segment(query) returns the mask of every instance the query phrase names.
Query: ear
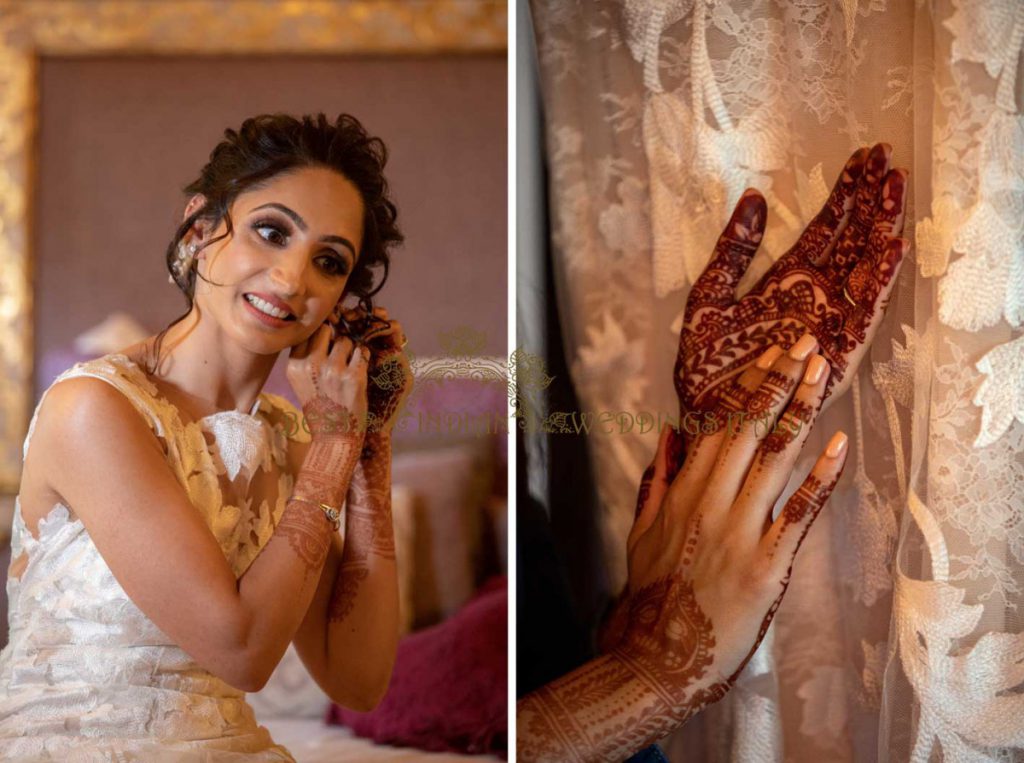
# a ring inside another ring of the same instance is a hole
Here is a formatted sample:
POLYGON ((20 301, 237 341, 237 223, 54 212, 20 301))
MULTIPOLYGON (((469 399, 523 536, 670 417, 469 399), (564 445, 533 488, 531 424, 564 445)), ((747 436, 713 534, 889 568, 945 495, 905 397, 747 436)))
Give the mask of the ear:
POLYGON ((183 214, 183 220, 185 220, 199 209, 205 205, 206 199, 203 194, 194 194, 187 204, 183 214))

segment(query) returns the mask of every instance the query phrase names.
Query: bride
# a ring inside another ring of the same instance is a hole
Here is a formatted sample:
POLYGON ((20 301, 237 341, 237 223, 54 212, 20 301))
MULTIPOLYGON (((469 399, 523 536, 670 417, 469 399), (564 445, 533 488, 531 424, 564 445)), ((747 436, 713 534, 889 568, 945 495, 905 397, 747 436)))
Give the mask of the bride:
POLYGON ((294 118, 277 113, 248 119, 215 147, 197 180, 186 187, 187 209, 166 254, 171 279, 186 296, 188 311, 153 338, 68 369, 46 390, 34 413, 24 445, 23 474, 15 511, 8 585, 10 641, 0 654, 0 758, 7 760, 293 760, 256 720, 243 694, 261 689, 291 642, 322 689, 336 702, 363 711, 375 706, 387 688, 398 641, 398 598, 390 508, 391 423, 410 385, 401 326, 369 301, 386 279, 390 248, 402 240, 383 171, 386 149, 351 116, 294 118), (301 403, 301 415, 286 399, 261 390, 282 350, 289 350, 287 377, 301 403), (348 296, 360 300, 358 309, 342 307, 348 296), (374 268, 383 268, 382 281, 372 288, 374 268))

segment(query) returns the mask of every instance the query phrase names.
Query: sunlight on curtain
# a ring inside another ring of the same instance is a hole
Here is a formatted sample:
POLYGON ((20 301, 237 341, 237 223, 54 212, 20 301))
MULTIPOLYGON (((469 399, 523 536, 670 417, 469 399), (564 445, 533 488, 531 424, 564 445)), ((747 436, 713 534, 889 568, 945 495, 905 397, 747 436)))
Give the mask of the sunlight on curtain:
MULTIPOLYGON (((740 289, 748 287, 790 246, 824 201, 844 161, 857 146, 883 141, 893 144, 893 165, 911 169, 911 194, 905 235, 915 243, 884 323, 850 393, 821 417, 790 487, 794 490, 834 430, 849 432, 852 450, 843 480, 802 547, 787 596, 764 643, 730 695, 666 742, 672 760, 751 761, 1007 761, 1024 742, 1024 696, 1009 691, 1024 681, 1024 569, 1024 125, 1019 68, 1024 32, 1024 3, 975 0, 799 0, 651 0, 533 0, 544 105, 556 278, 573 383, 585 410, 675 414, 672 368, 686 296, 743 188, 755 186, 769 204, 768 234, 740 289)), ((607 559, 617 586, 625 582, 625 545, 639 479, 656 446, 656 430, 644 432, 591 434, 607 559)))

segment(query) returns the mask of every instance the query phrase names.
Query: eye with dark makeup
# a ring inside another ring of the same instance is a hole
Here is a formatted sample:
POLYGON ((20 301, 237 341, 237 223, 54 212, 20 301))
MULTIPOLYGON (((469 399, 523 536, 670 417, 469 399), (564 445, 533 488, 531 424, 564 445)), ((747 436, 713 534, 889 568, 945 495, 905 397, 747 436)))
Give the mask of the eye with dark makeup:
MULTIPOLYGON (((276 247, 282 247, 286 245, 287 236, 292 232, 288 225, 269 218, 262 218, 253 222, 251 227, 258 237, 269 244, 276 247), (270 235, 264 235, 259 231, 268 230, 274 232, 270 235)), ((322 267, 327 274, 333 276, 345 276, 349 274, 349 268, 346 259, 336 254, 328 255, 318 258, 324 261, 322 267)))

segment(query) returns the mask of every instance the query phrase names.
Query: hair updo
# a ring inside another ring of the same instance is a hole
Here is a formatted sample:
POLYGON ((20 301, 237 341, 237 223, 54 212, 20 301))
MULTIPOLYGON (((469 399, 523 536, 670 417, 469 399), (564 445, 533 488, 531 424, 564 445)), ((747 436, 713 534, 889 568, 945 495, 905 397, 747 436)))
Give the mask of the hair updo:
POLYGON ((380 138, 370 136, 355 117, 341 113, 332 125, 323 113, 298 119, 288 114, 262 114, 245 120, 238 131, 229 128, 224 131, 225 138, 212 151, 198 178, 183 188, 187 197, 202 193, 207 203, 183 220, 169 243, 165 256, 168 273, 186 298, 188 309, 157 335, 155 345, 158 362, 160 341, 169 328, 186 317, 193 308, 196 278, 204 278, 194 266, 180 273, 175 268, 180 243, 198 220, 206 220, 215 230, 223 220, 227 232, 204 243, 203 248, 234 233, 229 209, 241 193, 259 189, 278 174, 308 167, 320 167, 336 171, 349 180, 359 192, 364 206, 362 242, 357 260, 346 284, 345 294, 354 294, 367 309, 372 309, 371 297, 385 284, 389 270, 389 250, 404 240, 396 223, 397 209, 390 196, 389 187, 383 173, 388 151, 380 138), (379 282, 373 286, 375 268, 383 269, 379 282))

